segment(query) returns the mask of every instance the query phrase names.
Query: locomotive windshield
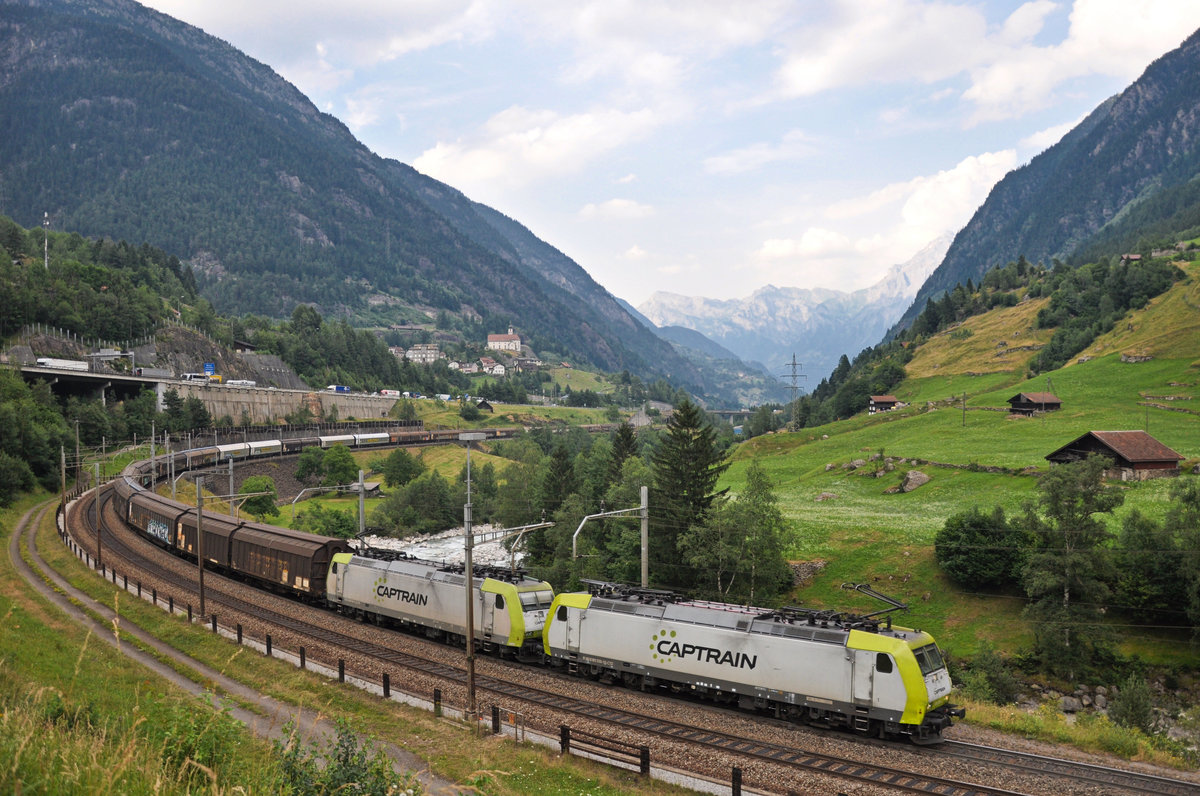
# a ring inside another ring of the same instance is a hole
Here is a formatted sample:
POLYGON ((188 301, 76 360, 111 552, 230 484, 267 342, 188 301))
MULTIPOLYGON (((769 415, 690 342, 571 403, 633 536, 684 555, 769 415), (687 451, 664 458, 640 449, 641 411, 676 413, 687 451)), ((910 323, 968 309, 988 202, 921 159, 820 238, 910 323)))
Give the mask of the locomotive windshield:
POLYGON ((543 609, 548 609, 553 601, 553 591, 547 590, 543 591, 522 592, 519 594, 523 611, 543 609))
POLYGON ((922 675, 926 676, 937 670, 944 668, 945 666, 941 653, 936 644, 930 644, 914 650, 914 654, 919 665, 922 675))

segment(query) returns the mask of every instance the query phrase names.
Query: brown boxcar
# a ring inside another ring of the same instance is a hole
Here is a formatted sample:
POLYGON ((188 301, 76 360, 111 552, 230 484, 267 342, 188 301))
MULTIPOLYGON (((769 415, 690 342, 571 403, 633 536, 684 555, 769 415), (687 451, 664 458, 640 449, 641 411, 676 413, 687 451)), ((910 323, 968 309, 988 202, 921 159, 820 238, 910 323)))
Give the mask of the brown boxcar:
MULTIPOLYGON (((229 565, 230 538, 242 522, 226 515, 203 512, 203 554, 205 561, 225 568, 229 565)), ((177 520, 175 546, 192 557, 196 556, 197 527, 197 514, 194 506, 188 508, 177 520)))
POLYGON ((169 548, 176 546, 176 533, 179 518, 187 510, 185 506, 164 499, 152 493, 143 491, 133 494, 128 501, 128 512, 126 516, 127 522, 159 543, 169 548))
POLYGON ((249 578, 272 584, 278 588, 320 599, 324 597, 327 575, 333 554, 341 552, 350 552, 350 546, 345 540, 315 535, 258 523, 246 522, 232 537, 229 567, 249 578))

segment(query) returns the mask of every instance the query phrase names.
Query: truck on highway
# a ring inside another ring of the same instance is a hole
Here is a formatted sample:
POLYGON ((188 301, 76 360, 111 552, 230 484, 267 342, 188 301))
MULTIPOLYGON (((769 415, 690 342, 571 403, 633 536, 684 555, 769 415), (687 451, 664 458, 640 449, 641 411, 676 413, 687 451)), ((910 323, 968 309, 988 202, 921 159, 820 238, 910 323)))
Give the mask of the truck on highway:
POLYGON ((90 371, 89 363, 85 361, 61 359, 45 357, 40 357, 36 359, 36 365, 40 367, 78 371, 90 371))

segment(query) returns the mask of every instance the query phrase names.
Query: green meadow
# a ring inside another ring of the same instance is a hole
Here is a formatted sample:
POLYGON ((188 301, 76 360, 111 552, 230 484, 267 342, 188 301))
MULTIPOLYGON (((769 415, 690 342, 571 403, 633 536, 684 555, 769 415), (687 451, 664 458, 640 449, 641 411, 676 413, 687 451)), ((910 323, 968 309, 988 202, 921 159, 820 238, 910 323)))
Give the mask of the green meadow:
MULTIPOLYGON (((1006 374, 933 376, 905 381, 895 394, 909 406, 874 416, 863 415, 817 428, 756 438, 738 447, 722 483, 737 493, 750 460, 759 461, 775 482, 781 507, 793 529, 787 554, 792 560, 828 562, 812 582, 794 596, 806 605, 864 610, 882 607, 865 596, 842 589, 842 583, 866 583, 911 605, 899 621, 931 631, 953 653, 970 657, 983 641, 1011 650, 1029 641, 1031 632, 1021 617, 1022 594, 980 594, 956 586, 941 574, 933 557, 933 539, 948 517, 976 505, 988 511, 999 504, 1010 517, 1021 512, 1025 503, 1036 498, 1037 474, 1047 470, 1046 455, 1089 431, 1144 429, 1185 457, 1185 477, 1200 456, 1200 405, 1194 404, 1200 378, 1194 357, 1125 364, 1116 352, 1025 381, 1006 374), (1009 415, 1007 399, 1022 391, 1051 391, 1063 401, 1062 410, 1028 418, 1009 415), (914 468, 931 477, 927 484, 907 494, 884 494, 914 468), (895 470, 883 471, 882 461, 893 458, 895 470), (857 459, 867 462, 853 470, 843 467, 857 459)), ((1114 625, 1121 625, 1122 651, 1165 663, 1196 664, 1200 656, 1191 646, 1172 643, 1187 637, 1175 631, 1149 629, 1115 616, 1114 625)), ((1160 519, 1168 502, 1169 479, 1113 484, 1124 492, 1125 503, 1109 520, 1115 532, 1122 517, 1134 508, 1160 519)))

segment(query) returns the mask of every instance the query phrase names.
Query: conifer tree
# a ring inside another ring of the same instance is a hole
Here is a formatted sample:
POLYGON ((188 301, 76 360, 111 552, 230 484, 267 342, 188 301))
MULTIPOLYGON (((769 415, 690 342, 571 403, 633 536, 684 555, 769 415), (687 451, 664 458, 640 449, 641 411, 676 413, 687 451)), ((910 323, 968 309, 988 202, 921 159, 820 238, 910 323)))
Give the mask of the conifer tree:
POLYGON ((651 501, 652 525, 650 535, 651 580, 673 586, 689 586, 692 579, 679 565, 680 558, 679 537, 687 528, 703 523, 713 505, 727 490, 716 490, 716 483, 728 465, 725 455, 716 445, 716 433, 699 408, 688 399, 678 405, 670 418, 658 449, 653 458, 654 485, 651 501))
POLYGON ((611 485, 617 483, 620 479, 622 468, 626 459, 637 454, 638 450, 638 443, 636 435, 630 423, 622 423, 612 435, 612 446, 607 471, 606 484, 611 485))

